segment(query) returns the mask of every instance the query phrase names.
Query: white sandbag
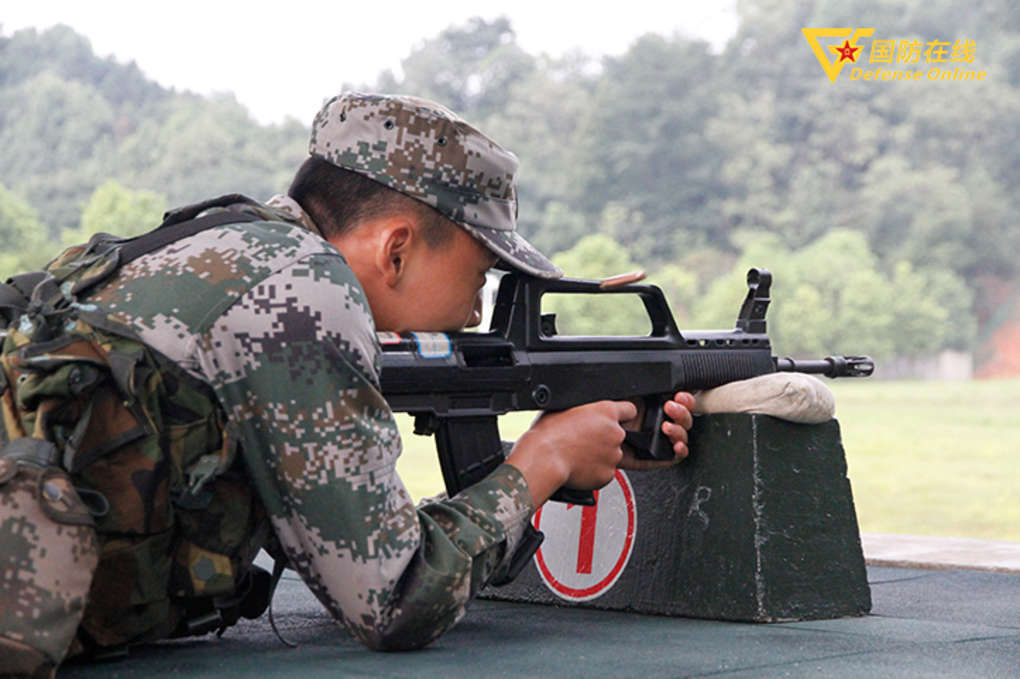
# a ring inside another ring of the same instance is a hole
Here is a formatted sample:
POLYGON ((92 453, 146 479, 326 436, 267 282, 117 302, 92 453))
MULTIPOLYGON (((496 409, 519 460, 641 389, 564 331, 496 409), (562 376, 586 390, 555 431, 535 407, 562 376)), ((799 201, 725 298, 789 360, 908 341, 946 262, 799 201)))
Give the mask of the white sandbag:
POLYGON ((731 413, 747 413, 764 414, 799 423, 819 423, 831 420, 835 412, 835 401, 833 393, 821 380, 811 375, 799 373, 778 372, 727 384, 697 393, 694 414, 731 413))

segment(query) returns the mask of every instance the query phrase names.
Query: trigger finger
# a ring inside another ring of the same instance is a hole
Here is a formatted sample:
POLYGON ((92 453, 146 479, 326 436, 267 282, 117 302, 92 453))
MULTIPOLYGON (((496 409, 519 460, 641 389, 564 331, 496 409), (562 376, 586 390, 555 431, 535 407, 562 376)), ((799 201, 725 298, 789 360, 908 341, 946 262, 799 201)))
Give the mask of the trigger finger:
POLYGON ((610 401, 610 403, 615 410, 615 416, 618 422, 625 422, 636 419, 638 412, 637 406, 632 401, 610 401))

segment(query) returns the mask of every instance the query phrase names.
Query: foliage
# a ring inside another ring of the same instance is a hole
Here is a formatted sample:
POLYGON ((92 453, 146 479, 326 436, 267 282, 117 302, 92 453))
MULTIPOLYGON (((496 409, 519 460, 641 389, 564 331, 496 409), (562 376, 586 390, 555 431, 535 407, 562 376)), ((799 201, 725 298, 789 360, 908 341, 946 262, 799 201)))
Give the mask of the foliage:
POLYGON ((606 59, 604 72, 592 99, 584 135, 576 189, 578 204, 591 218, 604 212, 607 203, 617 203, 632 216, 640 215, 640 226, 613 235, 625 246, 658 262, 671 255, 676 234, 700 233, 716 239, 720 212, 714 197, 719 196, 718 165, 721 157, 716 144, 704 134, 704 127, 719 112, 719 93, 714 84, 720 67, 705 43, 648 35, 638 40, 623 57, 606 59))
MULTIPOLYGON (((577 52, 556 58, 523 50, 508 18, 476 19, 452 26, 410 48, 398 74, 383 73, 369 89, 415 93, 443 102, 518 154, 521 161, 519 229, 548 255, 575 251, 592 234, 607 237, 585 257, 564 255, 568 274, 602 276, 638 267, 611 253, 626 251, 665 287, 682 323, 729 327, 742 296, 744 271, 751 262, 776 271, 776 301, 771 320, 784 351, 814 353, 864 345, 880 355, 969 347, 975 336, 975 309, 989 306, 987 289, 1020 277, 1018 213, 1020 176, 1014 149, 1020 110, 1020 27, 1013 2, 990 0, 969 8, 948 0, 739 0, 740 29, 721 54, 683 36, 641 36, 625 53, 597 61, 577 52), (976 40, 976 67, 989 73, 983 82, 829 83, 799 32, 805 26, 860 26, 864 22, 886 39, 976 40)), ((0 36, 0 180, 39 213, 35 221, 54 239, 83 226, 82 210, 110 180, 138 191, 156 191, 170 207, 234 191, 262 198, 283 190, 306 152, 307 128, 296 122, 260 127, 231 95, 204 97, 163 89, 134 66, 96 57, 87 40, 65 26, 23 31, 0 36)), ((19 235, 9 247, 30 242, 19 235)))
MULTIPOLYGON (((614 296, 601 294, 547 294, 542 303, 542 313, 556 313, 558 333, 565 335, 606 336, 643 335, 649 333, 650 327, 644 307, 637 295, 626 295, 614 296)), ((576 246, 554 258, 554 263, 573 277, 599 279, 613 275, 632 271, 638 268, 623 248, 609 237, 600 234, 586 236, 579 241, 576 246)))
POLYGON ((390 72, 381 76, 378 90, 410 92, 441 102, 469 119, 476 120, 503 110, 510 100, 510 89, 513 84, 532 72, 535 67, 535 59, 516 44, 514 32, 507 18, 501 17, 491 21, 475 17, 462 26, 452 26, 444 30, 436 37, 414 48, 402 62, 403 78, 397 81, 390 72))
POLYGON ((1016 213, 1017 197, 1001 194, 1018 181, 1012 151, 1020 109, 1016 56, 1020 43, 1015 7, 1003 0, 982 3, 980 11, 968 12, 949 0, 894 2, 890 0, 817 0, 803 3, 751 0, 739 3, 742 25, 723 56, 733 85, 725 91, 726 103, 709 127, 710 137, 720 145, 723 156, 724 207, 729 229, 752 228, 774 232, 793 242, 806 242, 837 226, 864 231, 887 270, 904 258, 918 265, 940 264, 967 278, 990 273, 1009 278, 1017 276, 1016 250, 1020 237, 1007 215, 1016 213), (805 46, 800 30, 804 26, 859 26, 863 20, 884 38, 931 40, 975 39, 977 48, 975 67, 990 75, 984 82, 918 82, 907 88, 901 83, 829 83, 805 46))
POLYGON ((168 91, 145 79, 133 64, 127 66, 95 57, 88 42, 63 25, 38 33, 30 28, 0 39, 0 159, 0 180, 30 202, 40 213, 55 239, 65 230, 78 228, 82 209, 95 189, 109 179, 165 193, 170 204, 182 204, 210 198, 211 194, 241 192, 264 198, 283 190, 304 157, 308 131, 296 122, 260 127, 230 94, 206 98, 168 91))
POLYGON ((820 356, 835 353, 871 355, 876 358, 925 355, 942 348, 966 348, 974 339, 977 327, 969 310, 973 299, 963 279, 947 270, 931 267, 916 267, 906 260, 898 262, 890 274, 882 273, 863 233, 838 228, 797 250, 790 250, 773 234, 748 235, 744 252, 730 273, 716 280, 694 307, 694 321, 698 326, 731 328, 745 291, 743 278, 753 265, 774 271, 768 327, 777 353, 799 356, 820 356))
POLYGON ((162 220, 162 215, 166 211, 167 203, 165 196, 146 190, 131 191, 114 180, 109 180, 95 190, 83 211, 79 229, 66 230, 61 234, 64 246, 87 242, 95 233, 107 233, 123 237, 132 237, 146 232, 156 227, 162 220))
POLYGON ((47 262, 45 229, 34 209, 27 203, 0 184, 0 282, 12 275, 39 268, 47 262))

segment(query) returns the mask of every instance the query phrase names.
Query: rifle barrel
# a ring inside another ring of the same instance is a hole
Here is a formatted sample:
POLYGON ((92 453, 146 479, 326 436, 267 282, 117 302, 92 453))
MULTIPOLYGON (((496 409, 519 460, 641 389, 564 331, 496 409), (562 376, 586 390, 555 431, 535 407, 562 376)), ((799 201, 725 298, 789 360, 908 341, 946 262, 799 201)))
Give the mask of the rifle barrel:
POLYGON ((775 359, 777 371, 786 372, 797 372, 815 374, 821 374, 831 378, 842 377, 863 377, 870 376, 874 370, 874 362, 869 356, 829 356, 819 360, 796 360, 790 357, 775 359))

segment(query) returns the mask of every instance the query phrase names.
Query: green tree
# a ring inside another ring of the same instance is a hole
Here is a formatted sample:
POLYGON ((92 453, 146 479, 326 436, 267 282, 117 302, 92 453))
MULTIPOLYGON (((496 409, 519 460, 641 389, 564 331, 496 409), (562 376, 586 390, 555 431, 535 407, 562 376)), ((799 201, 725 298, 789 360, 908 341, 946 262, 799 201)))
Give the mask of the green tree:
POLYGON ((512 85, 525 77, 535 68, 535 59, 516 44, 516 36, 507 17, 499 17, 491 21, 476 17, 459 26, 451 26, 415 48, 401 62, 403 77, 397 80, 391 72, 382 73, 375 87, 380 91, 413 93, 443 103, 469 120, 475 123, 503 109, 509 101, 512 85))
POLYGON ((215 194, 241 192, 263 199, 286 188, 297 166, 307 156, 307 128, 292 121, 282 125, 258 126, 230 94, 207 97, 169 91, 143 77, 134 64, 124 65, 94 56, 87 40, 65 26, 41 32, 21 31, 8 38, 0 34, 0 148, 0 180, 36 207, 56 238, 62 230, 78 228, 82 208, 97 185, 109 177, 136 187, 159 190, 175 205, 208 198, 215 194))
POLYGON ((127 178, 137 186, 155 188, 166 194, 172 206, 206 199, 219 194, 242 192, 263 199, 285 190, 297 167, 307 156, 307 131, 296 125, 260 127, 251 118, 247 110, 229 94, 214 98, 180 97, 164 109, 164 120, 146 121, 119 145, 119 153, 126 168, 114 176, 123 181, 127 178))
POLYGON ((772 233, 745 237, 746 249, 730 272, 714 282, 694 307, 694 322, 700 327, 731 328, 745 291, 744 277, 751 266, 770 268, 774 273, 768 324, 776 353, 805 357, 837 353, 867 353, 877 358, 926 355, 945 348, 971 349, 977 327, 972 310, 973 295, 960 277, 945 269, 915 267, 905 260, 898 263, 890 274, 884 274, 863 232, 838 229, 830 232, 804 247, 793 251, 772 233))
POLYGON ((17 31, 10 37, 0 36, 0 88, 28 80, 45 71, 52 73, 64 80, 92 83, 106 100, 116 104, 137 107, 164 99, 169 92, 145 76, 134 63, 120 64, 111 57, 100 59, 93 52, 89 40, 66 25, 57 25, 40 32, 30 28, 17 31))
MULTIPOLYGON (((651 328, 645 308, 637 295, 576 294, 548 294, 542 301, 542 313, 556 313, 559 334, 592 336, 633 335, 647 334, 651 328)), ((569 277, 597 279, 638 269, 623 247, 605 235, 597 234, 584 237, 573 248, 556 256, 553 260, 569 277)))
POLYGON ((676 264, 669 264, 651 274, 645 282, 659 286, 663 291, 670 305, 673 315, 681 329, 688 328, 693 306, 696 302, 698 293, 698 275, 692 270, 676 264))
POLYGON ((35 210, 26 202, 0 184, 0 282, 12 275, 40 268, 47 262, 49 258, 47 233, 35 210))
POLYGON ((671 260, 678 234, 702 234, 711 239, 726 238, 718 229, 721 216, 716 198, 723 190, 717 178, 720 155, 714 142, 705 134, 706 122, 719 112, 719 64, 706 43, 647 34, 635 42, 624 56, 607 59, 581 134, 583 147, 577 173, 574 199, 591 218, 600 214, 609 201, 623 206, 630 215, 643 215, 643 226, 616 235, 621 244, 661 263, 671 260))
POLYGON ((584 236, 592 234, 593 230, 588 219, 581 213, 573 210, 564 203, 557 200, 546 201, 543 212, 538 215, 528 215, 528 208, 522 205, 523 214, 519 211, 519 227, 525 237, 544 253, 559 253, 568 249, 584 236))
POLYGON ((709 135, 722 152, 723 209, 729 228, 752 227, 776 232, 792 243, 808 243, 832 227, 864 230, 887 271, 904 257, 918 267, 940 264, 967 278, 986 273, 1007 277, 1017 275, 1015 252, 1020 236, 1008 218, 1020 205, 1009 187, 1017 184, 1017 167, 1012 154, 1020 111, 1020 97, 1016 85, 1020 48, 1016 13, 1008 1, 993 0, 972 12, 949 0, 819 0, 793 3, 776 0, 744 0, 738 4, 741 26, 723 56, 724 68, 733 85, 724 94, 725 104, 709 126, 709 135), (845 74, 833 85, 823 74, 799 31, 804 26, 875 26, 877 38, 930 40, 978 39, 976 66, 996 75, 981 83, 919 81, 916 87, 886 87, 884 83, 850 83, 845 74))
POLYGON ((108 180, 94 191, 83 211, 79 228, 75 229, 67 229, 62 232, 62 242, 66 246, 87 242, 95 233, 107 233, 123 237, 132 237, 146 232, 156 227, 161 221, 167 206, 166 197, 149 190, 130 190, 114 180, 108 180))
POLYGON ((44 221, 55 226, 73 223, 88 193, 87 184, 95 184, 100 167, 109 161, 113 144, 111 135, 115 114, 107 103, 92 87, 76 82, 65 80, 50 72, 42 72, 10 88, 0 90, 0 147, 5 151, 0 156, 0 179, 40 209, 44 221))
MULTIPOLYGON (((889 354, 909 350, 893 333, 904 312, 936 323, 922 304, 912 312, 873 302, 897 284, 908 290, 919 280, 945 288, 940 306, 957 308, 959 337, 938 342, 967 347, 973 308, 987 309, 999 300, 981 289, 1010 284, 1020 273, 1017 257, 1020 170, 1013 151, 1020 111, 1020 17, 1009 0, 989 0, 971 8, 949 0, 739 0, 739 32, 720 55, 685 37, 643 36, 624 53, 598 62, 577 53, 554 59, 522 50, 507 19, 475 19, 449 28, 409 50, 400 77, 383 73, 373 88, 418 94, 445 102, 521 158, 519 229, 550 255, 573 248, 586 234, 605 233, 643 265, 669 271, 662 281, 685 324, 729 327, 742 295, 744 270, 749 264, 770 265, 777 273, 776 337, 798 324, 795 314, 820 320, 825 312, 889 354), (865 83, 826 79, 799 30, 804 26, 876 26, 876 37, 977 41, 976 67, 989 73, 983 82, 865 83), (815 267, 857 293, 838 297, 815 267), (859 241, 823 238, 835 228, 857 232, 859 241), (847 251, 866 257, 848 269, 847 251), (910 263, 909 273, 898 273, 901 261, 910 263), (714 313, 705 301, 717 294, 714 313), (944 281, 936 266, 952 272, 944 281)), ((259 126, 231 96, 204 97, 165 90, 144 77, 135 66, 96 57, 87 40, 65 26, 41 32, 20 31, 0 42, 0 181, 36 208, 53 236, 80 227, 81 210, 103 179, 162 193, 171 206, 239 190, 260 199, 283 189, 306 154, 307 129, 299 123, 259 126)), ((802 338, 804 352, 840 339, 802 338)))

